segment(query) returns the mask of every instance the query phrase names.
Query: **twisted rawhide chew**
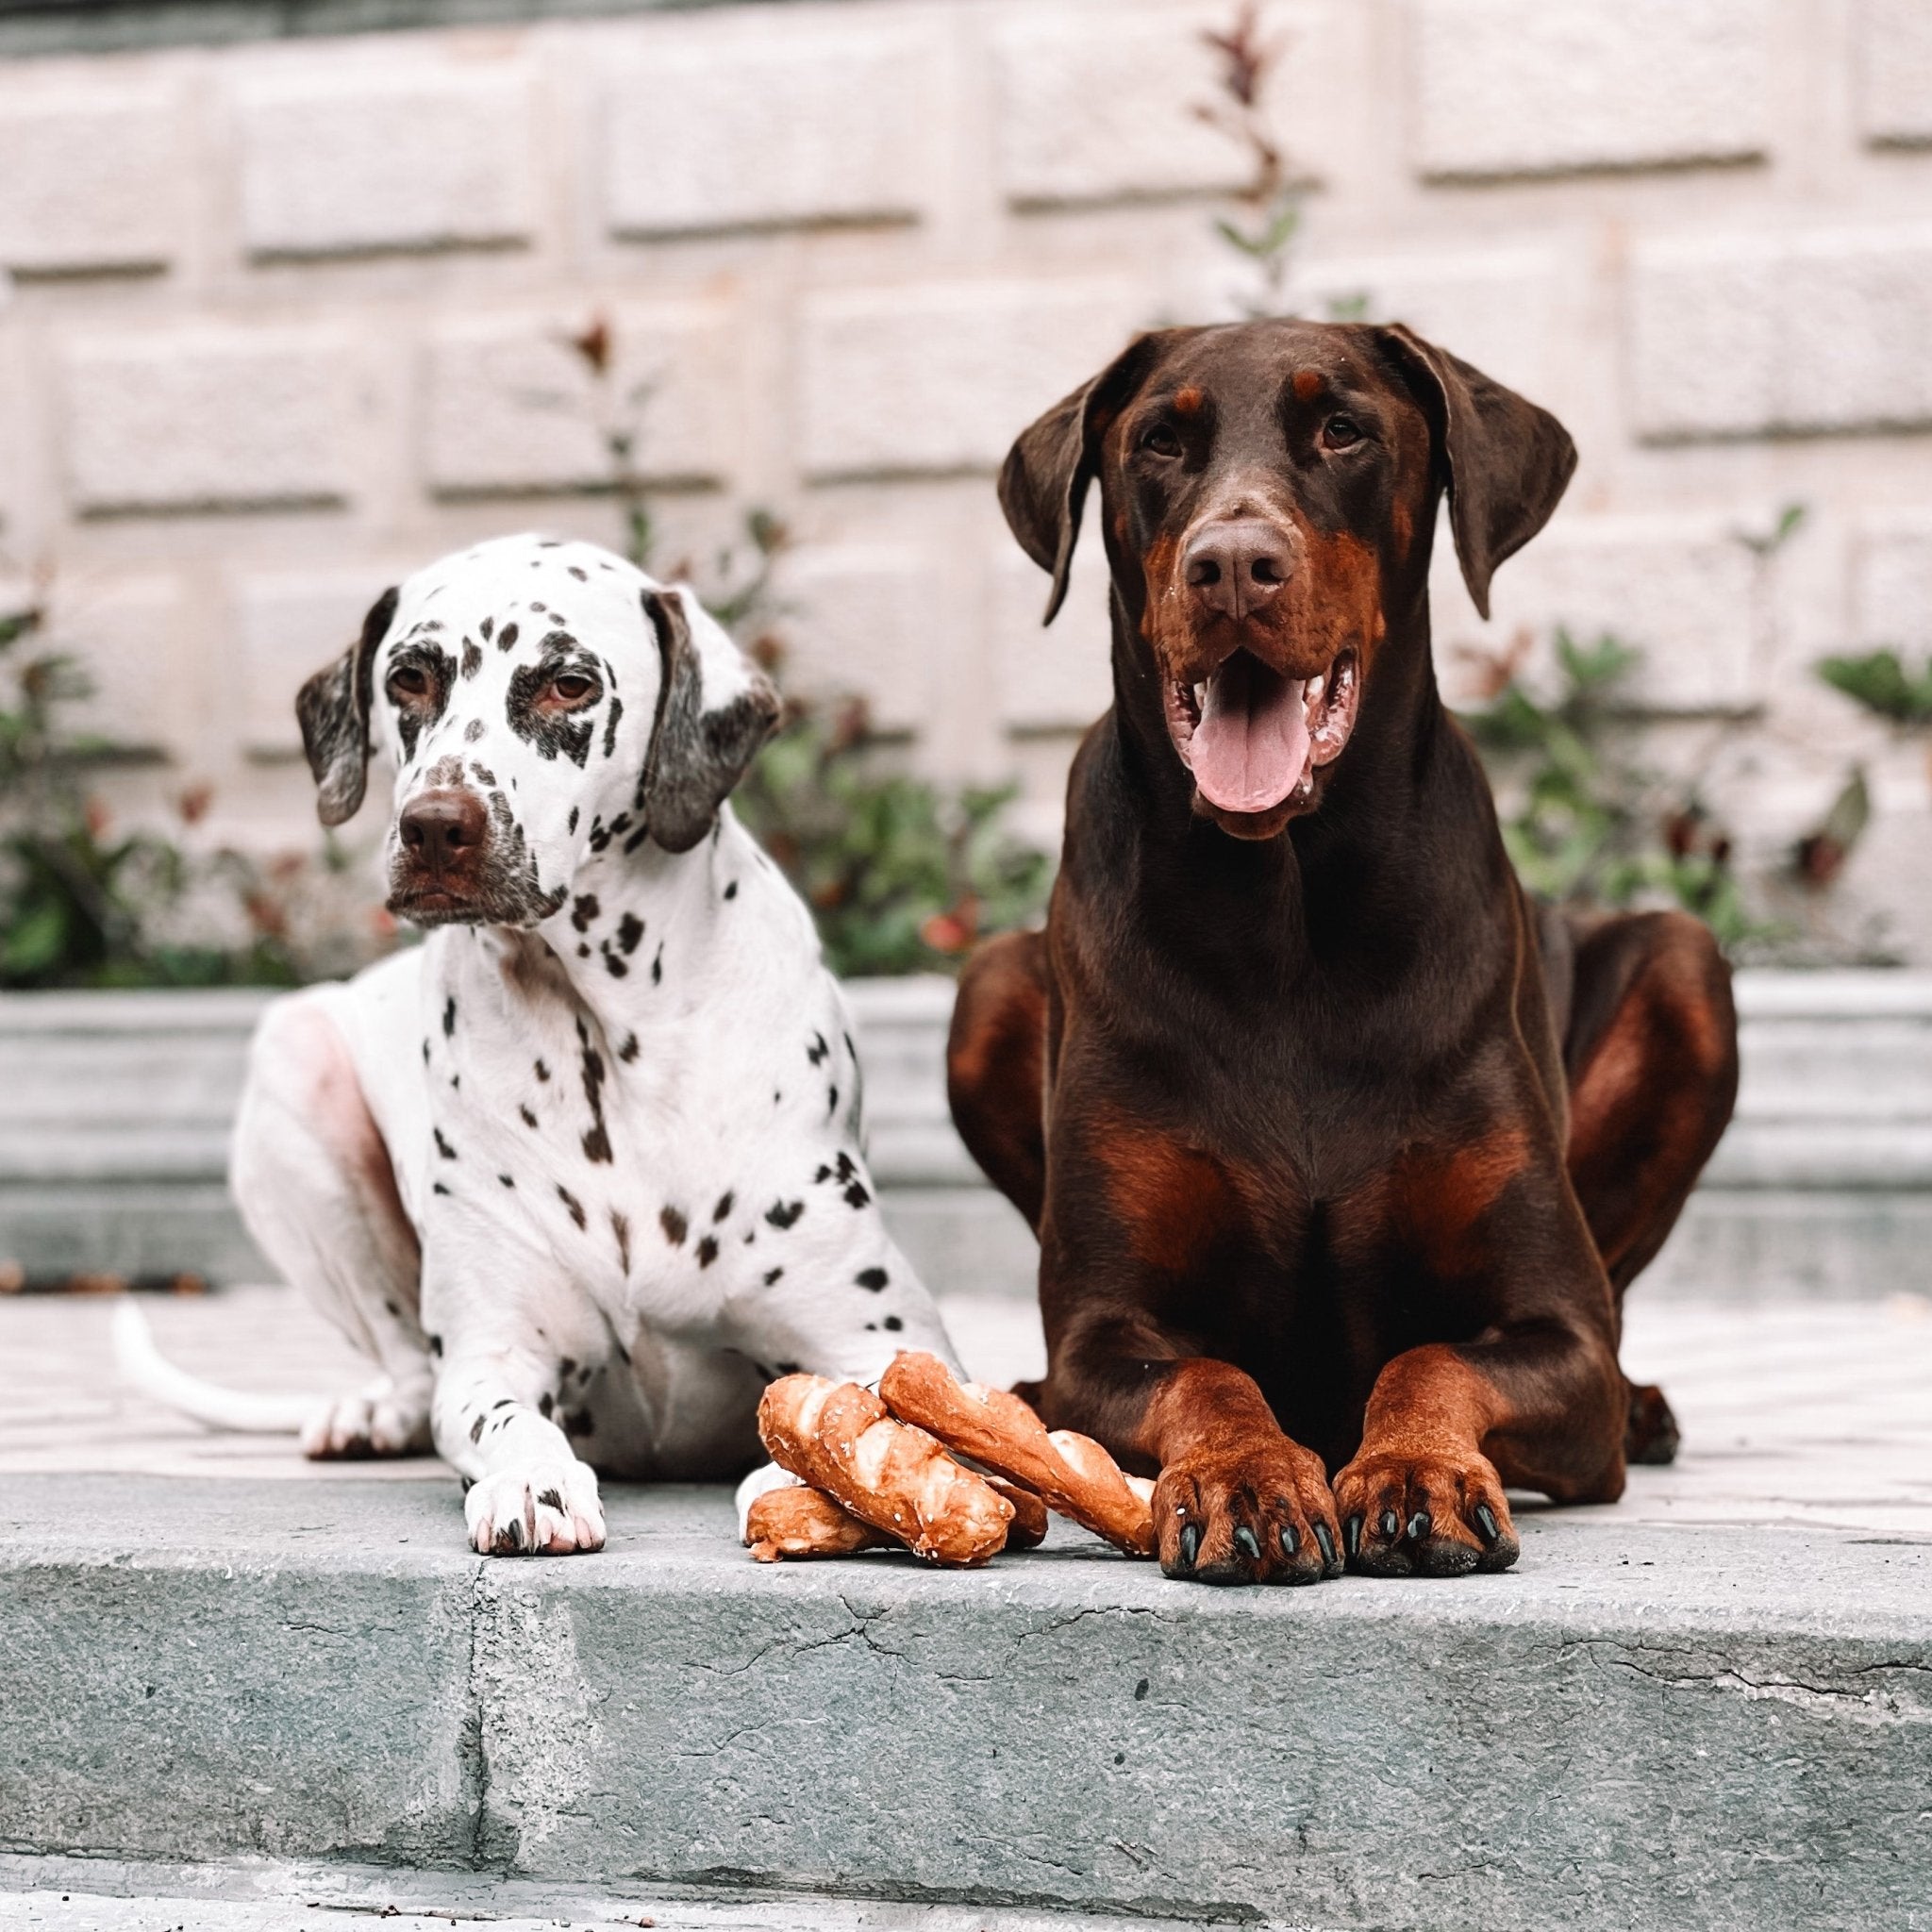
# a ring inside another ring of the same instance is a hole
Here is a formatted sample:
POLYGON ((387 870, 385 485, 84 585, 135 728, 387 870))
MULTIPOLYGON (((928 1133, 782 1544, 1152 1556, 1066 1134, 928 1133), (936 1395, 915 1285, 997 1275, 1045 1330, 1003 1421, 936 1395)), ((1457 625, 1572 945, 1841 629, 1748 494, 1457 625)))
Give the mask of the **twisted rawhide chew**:
POLYGON ((893 1420, 879 1398, 858 1385, 794 1374, 769 1385, 758 1407, 759 1435, 774 1460, 874 1528, 884 1530, 930 1561, 956 1567, 983 1563, 1004 1546, 1015 1508, 982 1478, 962 1467, 929 1434, 893 1420))
POLYGON ((1035 1492, 1047 1504, 1132 1556, 1153 1556, 1156 1542, 1149 1497, 1132 1485, 1099 1443, 1069 1431, 1048 1433, 1031 1407, 1018 1396, 981 1385, 958 1383, 942 1362, 929 1354, 908 1351, 898 1355, 880 1381, 880 1394, 893 1414, 938 1438, 951 1450, 1035 1492))
POLYGON ((743 1538, 756 1560, 768 1563, 805 1557, 844 1556, 874 1547, 899 1547, 895 1539, 855 1517, 824 1492, 803 1484, 772 1489, 755 1498, 747 1513, 743 1538))
MULTIPOLYGON (((845 1556, 871 1549, 902 1547, 896 1538, 859 1520, 822 1491, 801 1483, 770 1490, 753 1501, 746 1518, 744 1540, 755 1560, 767 1563, 798 1558, 845 1556)), ((990 1486, 1014 1507, 1004 1547, 1010 1549, 1035 1548, 1045 1539, 1048 1510, 1039 1497, 1028 1491, 996 1478, 987 1478, 990 1486)))

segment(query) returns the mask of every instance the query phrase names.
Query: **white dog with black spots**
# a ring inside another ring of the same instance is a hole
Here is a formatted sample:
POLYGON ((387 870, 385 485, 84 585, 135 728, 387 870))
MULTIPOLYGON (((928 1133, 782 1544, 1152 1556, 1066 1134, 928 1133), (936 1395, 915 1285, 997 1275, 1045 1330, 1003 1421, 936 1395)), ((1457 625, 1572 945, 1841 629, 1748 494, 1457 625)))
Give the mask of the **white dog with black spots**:
POLYGON ((768 1378, 795 1369, 871 1382, 903 1345, 955 1357, 932 1301, 887 1230, 862 1153, 860 1072, 844 1005, 804 905, 724 803, 778 712, 773 690, 686 588, 664 586, 595 546, 524 536, 483 544, 428 567, 379 599, 350 652, 305 686, 298 707, 325 823, 340 824, 359 807, 372 753, 397 765, 386 860, 392 910, 428 930, 424 941, 353 977, 275 1001, 255 1038, 232 1157, 232 1189, 261 1251, 377 1365, 375 1379, 309 1417, 302 1446, 317 1458, 436 1451, 464 1476, 470 1542, 495 1555, 596 1550, 606 1539, 597 1474, 682 1480, 739 1477, 758 1461, 755 1407, 768 1378))

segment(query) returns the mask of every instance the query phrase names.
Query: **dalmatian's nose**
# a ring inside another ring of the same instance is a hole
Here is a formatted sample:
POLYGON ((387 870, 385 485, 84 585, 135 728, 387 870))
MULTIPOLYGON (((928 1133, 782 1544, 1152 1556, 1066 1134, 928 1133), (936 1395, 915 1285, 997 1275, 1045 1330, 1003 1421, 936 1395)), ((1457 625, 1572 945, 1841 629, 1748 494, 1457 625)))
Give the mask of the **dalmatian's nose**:
POLYGON ((398 824, 402 843, 415 861, 428 871, 439 874, 462 865, 482 842, 489 824, 483 802, 470 791, 441 788, 423 793, 403 811, 398 824))

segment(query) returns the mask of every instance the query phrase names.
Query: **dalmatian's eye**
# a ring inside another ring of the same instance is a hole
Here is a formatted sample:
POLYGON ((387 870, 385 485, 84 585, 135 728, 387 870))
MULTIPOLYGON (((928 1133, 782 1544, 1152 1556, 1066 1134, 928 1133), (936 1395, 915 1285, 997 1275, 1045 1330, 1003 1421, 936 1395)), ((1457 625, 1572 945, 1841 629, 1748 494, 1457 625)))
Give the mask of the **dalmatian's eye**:
POLYGON ((586 675, 575 673, 562 673, 551 681, 550 694, 564 704, 576 705, 594 693, 596 687, 594 681, 586 675))
POLYGON ((397 702, 425 698, 431 694, 430 681, 426 673, 417 666, 403 666, 392 672, 389 680, 390 695, 397 702))

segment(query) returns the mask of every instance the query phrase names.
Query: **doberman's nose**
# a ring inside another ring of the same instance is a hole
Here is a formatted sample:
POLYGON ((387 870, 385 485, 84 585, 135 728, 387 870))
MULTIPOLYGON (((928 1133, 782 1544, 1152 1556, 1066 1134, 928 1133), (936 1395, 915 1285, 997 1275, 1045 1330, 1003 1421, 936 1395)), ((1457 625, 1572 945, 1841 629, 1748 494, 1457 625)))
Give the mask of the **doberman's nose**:
POLYGON ((488 822, 483 801, 468 791, 442 789, 424 792, 403 811, 398 824, 403 845, 418 864, 436 875, 460 866, 483 841, 488 822))
POLYGON ((1279 525, 1259 517, 1219 519, 1206 525, 1189 544, 1184 558, 1186 581, 1194 598, 1210 610, 1238 620, 1265 606, 1279 594, 1291 573, 1291 559, 1288 534, 1279 525))

